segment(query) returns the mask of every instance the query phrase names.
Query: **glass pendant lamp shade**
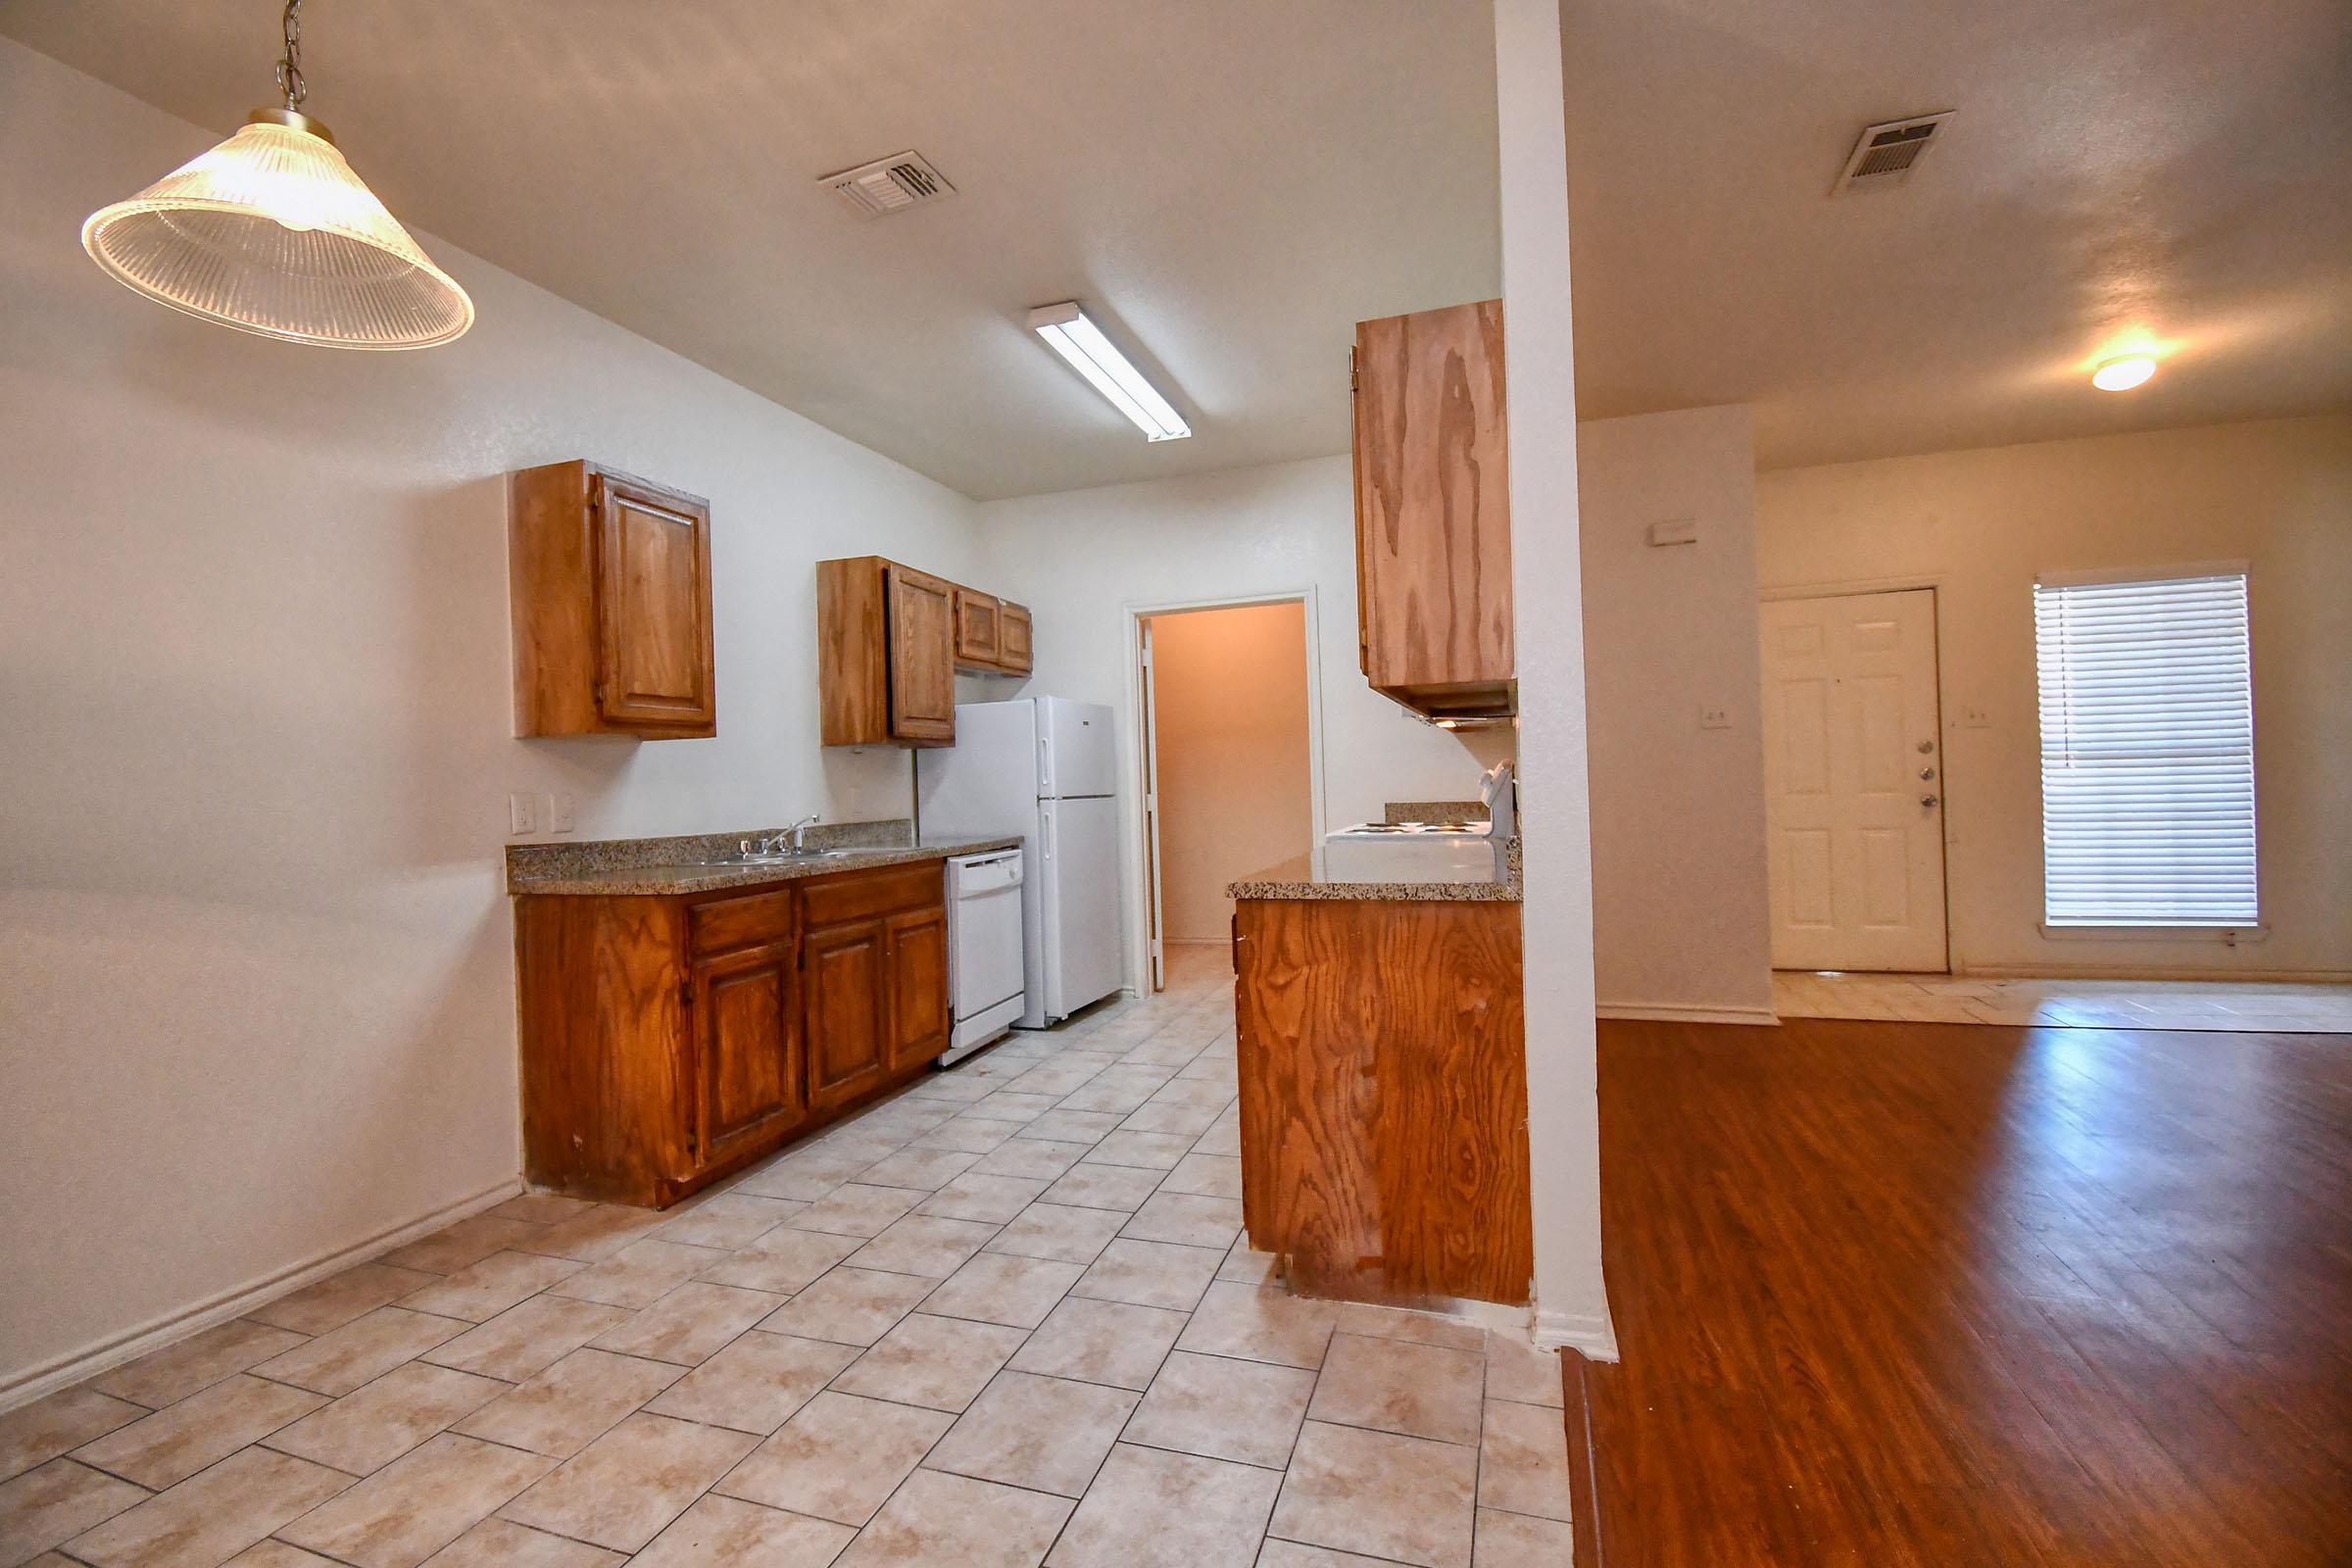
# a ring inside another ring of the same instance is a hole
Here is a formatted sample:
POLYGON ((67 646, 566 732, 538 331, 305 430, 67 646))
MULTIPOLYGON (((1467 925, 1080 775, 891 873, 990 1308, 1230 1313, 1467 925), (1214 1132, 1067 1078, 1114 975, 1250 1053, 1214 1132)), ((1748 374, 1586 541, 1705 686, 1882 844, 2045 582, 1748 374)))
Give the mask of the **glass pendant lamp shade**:
POLYGON ((475 318, 470 300, 457 282, 435 266, 348 165, 322 124, 291 110, 260 110, 234 135, 133 197, 93 214, 82 226, 82 244, 92 258, 119 281, 176 310, 246 331, 298 343, 369 350, 416 349, 447 343, 466 332, 475 318))

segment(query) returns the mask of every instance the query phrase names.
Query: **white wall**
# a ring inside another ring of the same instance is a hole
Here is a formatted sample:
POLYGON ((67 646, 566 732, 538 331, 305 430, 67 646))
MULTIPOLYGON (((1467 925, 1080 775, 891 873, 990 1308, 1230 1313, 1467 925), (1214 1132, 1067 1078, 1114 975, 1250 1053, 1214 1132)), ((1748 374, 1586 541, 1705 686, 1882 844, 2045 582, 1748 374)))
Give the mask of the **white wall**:
POLYGON ((1958 969, 2050 972, 2138 969, 2177 973, 2352 974, 2352 703, 2346 699, 2352 634, 2352 416, 2208 426, 1770 472, 1758 477, 1760 572, 1767 589, 1819 585, 1936 586, 1944 731, 1951 956, 1958 969), (2213 942, 2055 940, 2041 936, 2037 711, 2031 590, 2036 574, 2228 562, 2249 563, 2257 760, 2259 869, 2267 940, 2229 948, 2213 942))
POLYGON ((1537 1329, 1540 1340, 1613 1358, 1616 1350, 1601 1268, 1592 831, 1587 750, 1583 617, 1561 22, 1558 0, 1494 0, 1503 288, 1509 371, 1507 382, 1516 651, 1521 692, 1519 758, 1524 789, 1524 984, 1537 1329))
POLYGON ((1764 813, 1752 421, 1746 408, 1734 406, 1586 422, 1577 431, 1592 808, 1596 986, 1602 1013, 1772 1021, 1769 892, 1764 813), (1697 543, 1659 547, 1647 543, 1651 524, 1678 519, 1696 524, 1697 543), (1724 727, 1702 727, 1701 709, 1720 710, 1724 727))
POLYGON ((1162 930, 1169 943, 1227 942, 1234 906, 1225 891, 1231 883, 1298 853, 1312 840, 1311 770, 1304 611, 1293 601, 1152 617, 1154 730, 1156 738, 1162 930))
POLYGON ((509 790, 573 792, 581 837, 720 830, 827 814, 904 814, 908 771, 903 754, 821 754, 816 741, 812 561, 876 550, 975 581, 968 502, 428 235, 421 242, 474 293, 480 324, 458 345, 413 356, 340 353, 279 345, 175 316, 106 279, 74 243, 79 221, 218 139, 10 42, 0 47, 0 636, 9 675, 0 692, 0 1395, 38 1368, 514 1180, 518 1162, 512 941, 500 861, 509 790), (690 742, 511 740, 503 472, 585 455, 704 494, 712 501, 719 737, 690 742))
MULTIPOLYGON (((1322 812, 1328 827, 1378 818, 1387 801, 1475 798, 1478 771, 1513 746, 1509 730, 1451 734, 1421 723, 1364 684, 1356 646, 1352 490, 1348 459, 1332 458, 985 504, 977 508, 989 555, 983 579, 1037 612, 1036 667, 1030 690, 1113 706, 1123 745, 1121 793, 1133 802, 1140 748, 1134 743, 1133 611, 1309 591, 1313 598, 1310 661, 1319 695, 1322 812)), ((1129 835, 1123 854, 1131 983, 1141 974, 1143 930, 1136 914, 1142 882, 1140 831, 1129 835)))

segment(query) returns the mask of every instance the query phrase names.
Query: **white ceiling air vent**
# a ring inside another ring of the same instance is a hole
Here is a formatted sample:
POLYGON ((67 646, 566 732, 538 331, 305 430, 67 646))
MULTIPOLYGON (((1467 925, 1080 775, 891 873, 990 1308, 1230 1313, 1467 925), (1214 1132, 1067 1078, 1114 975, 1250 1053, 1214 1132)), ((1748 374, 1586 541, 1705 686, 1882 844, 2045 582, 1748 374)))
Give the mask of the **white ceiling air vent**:
POLYGON ((1934 143, 1939 127, 1952 112, 1947 111, 1867 126, 1861 133, 1833 189, 1832 195, 1850 190, 1889 189, 1904 182, 1934 143))
POLYGON ((825 176, 821 181, 864 219, 884 216, 954 195, 955 187, 920 154, 911 150, 825 176))

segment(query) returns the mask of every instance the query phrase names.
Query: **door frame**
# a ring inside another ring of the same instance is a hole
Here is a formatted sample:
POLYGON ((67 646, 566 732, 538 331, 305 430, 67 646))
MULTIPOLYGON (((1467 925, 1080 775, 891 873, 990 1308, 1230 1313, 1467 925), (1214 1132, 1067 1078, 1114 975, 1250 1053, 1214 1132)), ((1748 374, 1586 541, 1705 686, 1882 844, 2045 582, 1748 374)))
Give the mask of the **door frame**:
POLYGON ((1932 659, 1938 736, 1940 796, 1942 808, 1938 822, 1938 849, 1942 861, 1943 964, 1940 973, 1953 974, 1953 864, 1949 850, 1954 799, 1950 737, 1959 724, 1945 701, 1945 681, 1942 662, 1944 571, 1935 571, 1886 577, 1761 587, 1759 603, 1812 599, 1855 597, 1893 592, 1926 591, 1932 595, 1936 632, 1932 659))
POLYGON ((1128 793, 1128 842, 1139 849, 1145 875, 1135 878, 1134 939, 1130 944, 1130 973, 1140 977, 1136 989, 1144 994, 1163 988, 1164 980, 1153 960, 1155 951, 1165 951, 1159 928, 1157 811, 1147 808, 1145 787, 1156 777, 1156 711, 1146 724, 1145 623, 1155 616, 1289 603, 1301 604, 1305 660, 1311 835, 1310 849, 1320 844, 1328 826, 1319 606, 1316 586, 1309 584, 1298 588, 1169 601, 1130 601, 1120 606, 1126 662, 1128 712, 1138 720, 1130 764, 1135 768, 1136 788, 1128 793))

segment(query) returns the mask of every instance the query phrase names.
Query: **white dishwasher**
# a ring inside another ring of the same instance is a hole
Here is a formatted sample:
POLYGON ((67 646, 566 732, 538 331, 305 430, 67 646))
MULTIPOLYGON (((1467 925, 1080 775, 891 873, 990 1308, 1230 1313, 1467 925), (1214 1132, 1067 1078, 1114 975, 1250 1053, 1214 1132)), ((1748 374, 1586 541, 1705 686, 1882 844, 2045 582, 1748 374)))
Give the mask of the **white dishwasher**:
POLYGON ((950 946, 950 981, 954 1020, 950 1049, 939 1058, 942 1065, 951 1064, 1000 1036, 1022 1015, 1026 1004, 1022 895, 1023 853, 1017 849, 950 858, 947 862, 947 901, 950 946))

